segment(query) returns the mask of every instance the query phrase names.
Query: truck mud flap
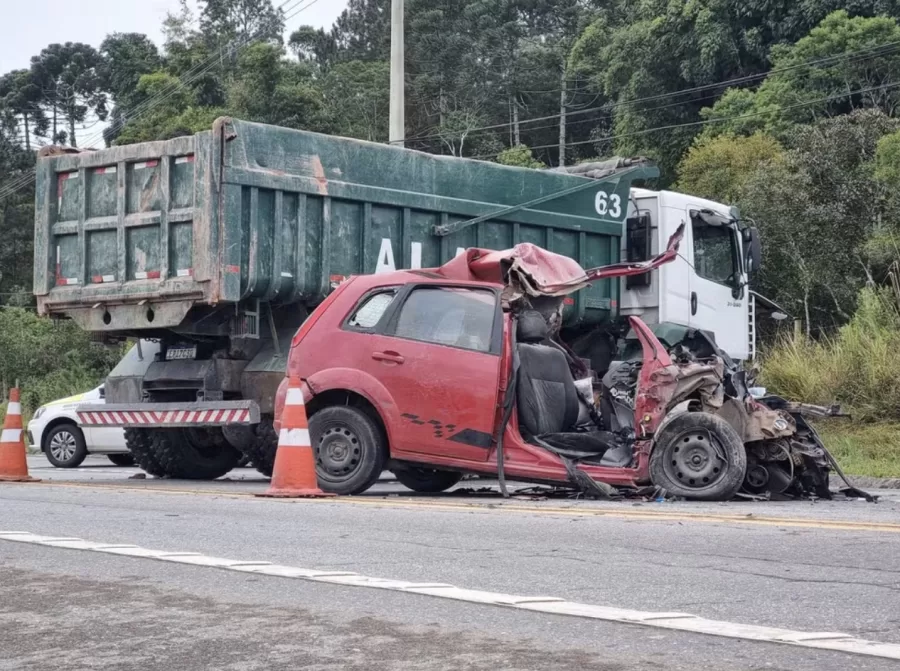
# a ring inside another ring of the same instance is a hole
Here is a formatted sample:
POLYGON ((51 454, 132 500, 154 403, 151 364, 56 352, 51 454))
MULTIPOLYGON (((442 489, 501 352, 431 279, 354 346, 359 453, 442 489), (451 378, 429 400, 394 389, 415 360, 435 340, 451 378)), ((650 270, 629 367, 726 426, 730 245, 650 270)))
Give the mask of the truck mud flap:
POLYGON ((258 424, 260 420, 260 412, 258 404, 254 401, 222 401, 220 402, 184 403, 151 403, 96 405, 85 405, 80 407, 77 412, 81 425, 88 426, 139 428, 165 428, 246 425, 258 424))

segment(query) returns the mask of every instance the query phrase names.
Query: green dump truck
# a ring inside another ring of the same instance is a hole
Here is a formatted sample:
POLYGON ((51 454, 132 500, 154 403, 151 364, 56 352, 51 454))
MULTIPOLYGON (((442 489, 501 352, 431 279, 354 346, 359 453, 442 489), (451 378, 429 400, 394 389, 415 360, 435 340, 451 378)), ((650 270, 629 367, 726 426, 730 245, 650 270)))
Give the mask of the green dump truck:
MULTIPOLYGON (((270 471, 276 444, 272 423, 274 396, 283 376, 291 338, 312 309, 347 276, 408 268, 437 267, 468 247, 502 249, 527 241, 569 256, 587 268, 618 261, 633 180, 657 176, 655 167, 623 160, 591 175, 521 169, 477 161, 441 157, 394 147, 222 118, 209 131, 170 140, 86 152, 45 151, 38 162, 34 285, 40 314, 73 320, 100 339, 139 341, 107 380, 105 412, 83 415, 84 422, 125 427, 129 445, 142 467, 153 474, 193 478, 221 477, 247 453, 264 473, 270 471)), ((602 323, 617 312, 620 283, 605 280, 582 292, 566 310, 571 322, 602 323)))

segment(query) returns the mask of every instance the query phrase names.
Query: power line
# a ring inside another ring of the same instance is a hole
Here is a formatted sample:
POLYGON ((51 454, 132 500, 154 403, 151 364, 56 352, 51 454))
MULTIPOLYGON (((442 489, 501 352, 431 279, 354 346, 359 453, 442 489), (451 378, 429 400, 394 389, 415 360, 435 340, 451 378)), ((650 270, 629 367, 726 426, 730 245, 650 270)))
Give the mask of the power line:
MULTIPOLYGON (((586 144, 594 144, 613 141, 624 138, 649 134, 655 132, 690 127, 703 126, 714 123, 734 121, 762 116, 768 112, 754 112, 729 117, 706 119, 694 122, 688 122, 681 124, 674 124, 606 137, 568 143, 567 146, 576 146, 586 144)), ((857 95, 880 90, 886 90, 900 86, 900 81, 889 84, 846 92, 790 105, 780 108, 779 113, 808 106, 839 99, 852 95, 857 95)), ((532 147, 532 150, 548 149, 558 147, 558 143, 554 144, 532 147)), ((478 159, 494 158, 494 155, 471 157, 478 159)))
MULTIPOLYGON (((598 111, 614 110, 620 107, 699 92, 750 82, 785 72, 842 59, 854 60, 858 58, 865 59, 896 53, 900 47, 900 40, 873 47, 808 61, 759 73, 676 91, 620 101, 601 106, 593 107, 566 113, 567 119, 572 116, 585 114, 598 111)), ((550 115, 519 121, 519 125, 561 118, 562 112, 550 115)), ((469 132, 477 132, 505 128, 516 124, 510 122, 476 128, 469 132)), ((405 142, 439 138, 441 134, 431 134, 422 136, 407 138, 405 142)))

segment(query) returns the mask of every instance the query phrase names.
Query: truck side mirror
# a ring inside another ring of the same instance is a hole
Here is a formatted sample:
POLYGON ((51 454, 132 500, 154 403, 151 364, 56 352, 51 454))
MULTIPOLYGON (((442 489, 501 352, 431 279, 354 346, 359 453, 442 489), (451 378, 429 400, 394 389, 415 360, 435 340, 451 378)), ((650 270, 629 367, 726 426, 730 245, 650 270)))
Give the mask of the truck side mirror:
POLYGON ((745 251, 745 257, 747 273, 750 277, 755 276, 761 267, 761 241, 758 229, 755 227, 750 227, 744 231, 745 251))

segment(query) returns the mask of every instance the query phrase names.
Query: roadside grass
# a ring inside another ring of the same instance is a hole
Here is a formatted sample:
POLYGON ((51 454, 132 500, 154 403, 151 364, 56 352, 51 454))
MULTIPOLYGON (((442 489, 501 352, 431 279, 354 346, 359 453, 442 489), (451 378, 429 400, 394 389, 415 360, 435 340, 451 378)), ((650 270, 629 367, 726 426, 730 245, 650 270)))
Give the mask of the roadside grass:
POLYGON ((900 478, 900 423, 888 423, 864 424, 850 420, 837 419, 815 423, 825 445, 848 475, 900 478))
POLYGON ((889 290, 864 289, 860 294, 857 310, 852 319, 831 336, 813 340, 804 336, 781 338, 764 352, 760 382, 770 391, 792 400, 828 406, 838 402, 853 418, 817 422, 817 426, 827 447, 848 474, 878 477, 900 477, 900 306, 900 296, 889 290))
POLYGON ((859 306, 851 321, 832 336, 814 340, 805 337, 780 339, 764 353, 761 383, 773 392, 793 400, 822 405, 841 404, 858 421, 873 423, 900 422, 900 313, 895 302, 883 292, 865 290, 860 295, 859 306))

